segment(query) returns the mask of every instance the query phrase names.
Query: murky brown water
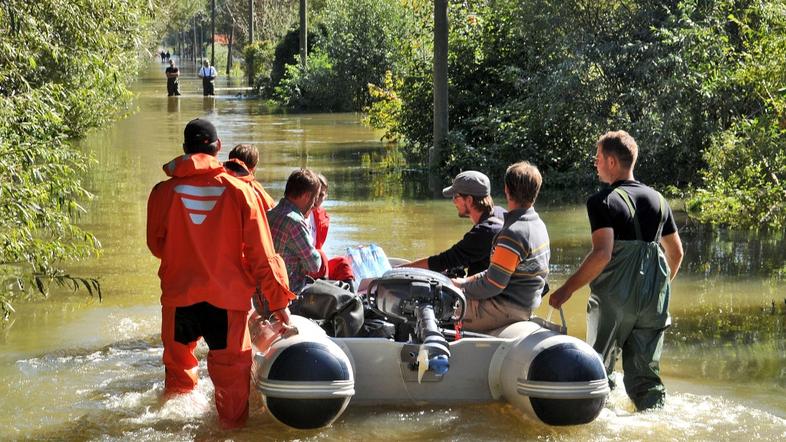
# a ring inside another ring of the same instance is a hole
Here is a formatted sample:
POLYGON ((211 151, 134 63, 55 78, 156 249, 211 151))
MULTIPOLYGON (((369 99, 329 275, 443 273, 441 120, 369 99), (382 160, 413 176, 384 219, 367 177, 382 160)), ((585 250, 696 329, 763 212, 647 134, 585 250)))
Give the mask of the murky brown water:
MULTIPOLYGON (((228 433, 216 429, 211 385, 204 369, 198 391, 163 404, 158 400, 163 387, 159 325, 157 262, 146 249, 144 238, 146 199, 151 186, 164 178, 160 165, 179 154, 183 127, 192 118, 205 117, 215 122, 227 152, 235 143, 252 142, 263 151, 257 176, 275 198, 282 195, 285 178, 294 167, 308 166, 323 172, 332 183, 326 207, 333 217, 327 253, 340 253, 348 245, 376 242, 392 256, 417 258, 448 247, 470 227, 467 220, 456 217, 451 201, 425 198, 420 175, 392 172, 386 167, 395 154, 377 140, 379 135, 361 125, 359 114, 268 115, 263 104, 226 95, 204 99, 192 71, 184 70, 181 98, 166 98, 162 67, 155 64, 137 86, 139 112, 109 128, 94 133, 81 143, 101 161, 87 181, 98 196, 83 224, 98 235, 104 246, 104 256, 76 266, 73 271, 100 276, 104 289, 103 303, 82 293, 57 293, 47 300, 35 298, 18 304, 14 322, 0 331, 0 439, 115 440, 252 440, 287 439, 310 440, 697 440, 786 439, 786 295, 781 274, 786 268, 786 244, 781 236, 717 233, 686 224, 681 230, 688 250, 685 266, 675 285, 672 308, 674 326, 667 338, 662 367, 670 394, 664 410, 634 415, 624 393, 615 391, 600 418, 588 426, 554 429, 528 421, 506 405, 435 408, 352 408, 332 427, 318 431, 300 432, 281 427, 260 409, 259 397, 252 397, 252 413, 246 429, 228 433)), ((551 204, 546 197, 538 206, 552 237, 552 286, 558 285, 578 265, 589 247, 588 225, 582 204, 551 204)), ((579 292, 566 308, 570 333, 583 339, 586 291, 579 292)))

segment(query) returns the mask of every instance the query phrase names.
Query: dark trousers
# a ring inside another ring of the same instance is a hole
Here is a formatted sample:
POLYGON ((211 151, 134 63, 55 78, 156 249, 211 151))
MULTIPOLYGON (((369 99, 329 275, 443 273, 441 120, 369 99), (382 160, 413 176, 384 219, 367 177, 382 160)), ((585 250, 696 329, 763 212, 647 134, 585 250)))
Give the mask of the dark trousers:
POLYGON ((202 79, 203 89, 203 95, 205 96, 212 95, 210 96, 215 95, 214 92, 214 80, 210 78, 204 78, 202 79))
POLYGON ((167 92, 168 96, 176 96, 180 95, 179 87, 179 83, 177 78, 168 78, 167 81, 167 92))

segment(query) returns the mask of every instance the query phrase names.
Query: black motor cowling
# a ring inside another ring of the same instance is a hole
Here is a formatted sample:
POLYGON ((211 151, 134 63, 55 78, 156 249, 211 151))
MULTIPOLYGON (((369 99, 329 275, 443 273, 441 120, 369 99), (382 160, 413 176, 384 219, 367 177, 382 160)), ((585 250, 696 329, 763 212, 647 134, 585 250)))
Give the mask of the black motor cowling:
POLYGON ((411 268, 397 268, 388 271, 371 283, 368 290, 369 305, 395 320, 413 323, 417 321, 416 313, 419 306, 429 305, 433 307, 436 321, 442 326, 449 326, 463 318, 466 305, 466 301, 462 292, 453 285, 449 278, 439 273, 423 269, 411 268))

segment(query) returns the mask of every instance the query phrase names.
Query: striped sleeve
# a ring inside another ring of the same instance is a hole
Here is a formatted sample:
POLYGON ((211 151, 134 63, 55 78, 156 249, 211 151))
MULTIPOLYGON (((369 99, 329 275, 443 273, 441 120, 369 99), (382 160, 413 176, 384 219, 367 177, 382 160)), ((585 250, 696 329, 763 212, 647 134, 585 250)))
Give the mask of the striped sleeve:
POLYGON ((464 291, 468 298, 477 299, 484 299, 493 297, 501 293, 508 284, 512 275, 521 261, 523 250, 521 243, 508 236, 500 235, 490 260, 490 265, 488 269, 481 273, 464 285, 464 291))

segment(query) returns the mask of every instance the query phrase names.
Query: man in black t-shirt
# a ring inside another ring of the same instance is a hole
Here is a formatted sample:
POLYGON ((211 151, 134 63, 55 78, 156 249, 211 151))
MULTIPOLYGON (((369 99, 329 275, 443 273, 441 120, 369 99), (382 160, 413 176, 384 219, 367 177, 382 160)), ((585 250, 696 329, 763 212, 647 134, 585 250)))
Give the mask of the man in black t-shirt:
POLYGON ((457 175, 450 186, 443 189, 443 197, 452 198, 459 217, 472 219, 473 227, 467 232, 461 240, 448 249, 438 254, 402 265, 402 267, 414 267, 428 269, 434 271, 447 273, 453 277, 464 277, 466 268, 466 276, 474 275, 488 268, 493 240, 497 233, 502 229, 505 210, 498 206, 494 206, 490 193, 490 181, 486 175, 477 171, 466 171, 457 175))
POLYGON ((683 256, 682 246, 672 212, 668 204, 658 192, 634 179, 633 171, 638 152, 636 142, 626 131, 607 132, 598 140, 595 164, 600 180, 612 186, 590 196, 586 206, 592 231, 592 250, 576 272, 568 278, 564 285, 552 293, 549 300, 550 305, 557 308, 567 301, 576 290, 589 283, 591 291, 588 308, 587 342, 602 356, 608 374, 612 374, 617 354, 622 353, 625 390, 639 411, 662 406, 665 398, 665 389, 659 376, 659 365, 664 333, 670 324, 668 309, 671 282, 678 272, 683 256))
POLYGON ((181 95, 179 89, 179 84, 178 80, 179 74, 179 70, 176 66, 174 60, 169 59, 169 67, 166 68, 165 72, 167 79, 167 90, 168 96, 177 96, 181 95))

